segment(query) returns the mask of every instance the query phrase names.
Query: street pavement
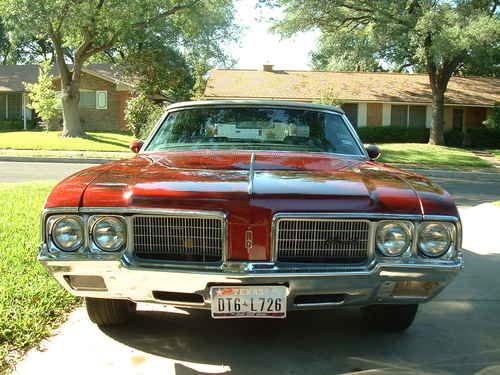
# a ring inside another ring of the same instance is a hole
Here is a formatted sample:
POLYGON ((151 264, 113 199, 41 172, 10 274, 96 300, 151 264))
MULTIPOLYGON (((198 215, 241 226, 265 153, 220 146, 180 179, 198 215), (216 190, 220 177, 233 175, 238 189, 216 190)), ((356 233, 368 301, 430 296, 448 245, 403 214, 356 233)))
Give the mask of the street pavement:
POLYGON ((0 183, 7 182, 24 182, 48 180, 60 180, 82 169, 94 166, 96 164, 64 163, 60 163, 54 162, 50 163, 28 162, 14 162, 0 161, 0 183))
MULTIPOLYGON (((338 374, 472 374, 481 375, 500 374, 500 229, 500 209, 481 202, 500 200, 500 176, 493 173, 471 173, 436 171, 424 171, 435 181, 445 186, 464 207, 460 208, 464 231, 465 269, 442 294, 433 301, 421 306, 415 322, 409 330, 400 334, 376 332, 363 327, 358 309, 345 309, 291 313, 286 320, 233 320, 213 321, 205 311, 191 311, 140 304, 138 316, 124 327, 100 329, 89 321, 83 308, 79 308, 70 315, 68 321, 57 330, 56 334, 28 353, 15 370, 17 375, 32 374, 156 374, 175 375, 212 374, 323 374, 327 375, 338 374)), ((66 164, 58 166, 38 165, 39 169, 54 168, 53 173, 60 171, 60 177, 70 172, 66 164)), ((6 178, 1 172, 0 179, 6 178)))

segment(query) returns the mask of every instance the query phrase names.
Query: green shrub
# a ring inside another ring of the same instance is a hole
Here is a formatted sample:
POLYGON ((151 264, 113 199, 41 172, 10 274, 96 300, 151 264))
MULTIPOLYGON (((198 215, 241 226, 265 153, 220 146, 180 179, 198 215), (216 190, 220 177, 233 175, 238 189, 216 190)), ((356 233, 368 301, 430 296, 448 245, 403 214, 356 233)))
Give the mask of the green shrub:
MULTIPOLYGON (((361 139, 365 143, 427 143, 429 139, 429 129, 425 128, 412 128, 392 126, 384 127, 368 127, 358 128, 357 131, 361 139)), ((479 128, 468 128, 471 142, 470 148, 500 148, 500 128, 493 128, 481 127, 479 128)), ((453 129, 445 131, 445 142, 447 146, 462 147, 463 137, 463 133, 459 130, 453 129)))
POLYGON ((125 118, 127 121, 127 125, 137 139, 145 138, 159 119, 164 111, 164 106, 155 103, 142 93, 133 97, 128 100, 125 112, 125 118))
POLYGON ((485 124, 488 128, 499 129, 500 129, 500 103, 495 103, 495 104, 488 116, 487 121, 486 119, 485 124))
MULTIPOLYGON (((471 142, 470 147, 475 148, 500 148, 500 128, 490 128, 482 127, 480 128, 469 128, 468 130, 471 142)), ((453 129, 455 130, 450 130, 445 133, 445 141, 447 145, 459 147, 462 146, 463 138, 463 133, 459 130, 453 129)))
MULTIPOLYGON (((15 130, 23 130, 24 128, 24 124, 23 120, 0 120, 0 131, 15 130)), ((33 129, 37 126, 35 120, 27 120, 27 128, 29 129, 33 129)))
POLYGON ((378 127, 368 127, 356 128, 361 139, 365 143, 427 143, 429 139, 429 129, 425 128, 413 128, 398 126, 382 126, 378 127))
POLYGON ((30 99, 30 103, 29 107, 34 110, 42 121, 46 123, 61 116, 58 107, 61 103, 60 99, 53 87, 54 83, 53 82, 54 78, 51 73, 52 66, 50 60, 46 60, 40 64, 40 74, 36 83, 25 83, 25 87, 30 99))

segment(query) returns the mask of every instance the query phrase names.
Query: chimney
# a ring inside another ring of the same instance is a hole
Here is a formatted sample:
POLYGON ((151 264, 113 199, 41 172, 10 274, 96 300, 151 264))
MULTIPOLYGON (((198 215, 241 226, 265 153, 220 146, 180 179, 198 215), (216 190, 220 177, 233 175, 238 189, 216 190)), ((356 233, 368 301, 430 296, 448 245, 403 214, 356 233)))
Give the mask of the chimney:
POLYGON ((273 72, 273 66, 275 65, 271 64, 263 64, 262 69, 263 71, 268 72, 273 72))

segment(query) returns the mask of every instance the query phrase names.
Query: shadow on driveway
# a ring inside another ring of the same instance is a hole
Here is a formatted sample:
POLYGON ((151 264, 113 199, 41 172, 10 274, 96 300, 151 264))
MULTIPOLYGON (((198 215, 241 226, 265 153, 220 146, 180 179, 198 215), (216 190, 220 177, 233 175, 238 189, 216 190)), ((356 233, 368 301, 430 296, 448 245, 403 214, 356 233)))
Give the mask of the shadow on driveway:
MULTIPOLYGON (((206 311, 190 311, 189 315, 152 312, 142 312, 126 327, 105 329, 104 333, 115 340, 144 352, 178 361, 219 366, 226 366, 224 370, 219 368, 218 373, 225 371, 237 374, 334 374, 355 372, 378 369, 376 373, 405 374, 500 374, 500 289, 496 270, 500 269, 500 255, 478 255, 467 251, 466 258, 468 271, 461 274, 457 280, 434 302, 421 306, 414 325, 405 333, 393 334, 376 332, 363 326, 359 309, 346 309, 298 312, 290 313, 287 320, 212 320, 206 311)), ((200 374, 191 367, 176 362, 176 374, 200 374)))

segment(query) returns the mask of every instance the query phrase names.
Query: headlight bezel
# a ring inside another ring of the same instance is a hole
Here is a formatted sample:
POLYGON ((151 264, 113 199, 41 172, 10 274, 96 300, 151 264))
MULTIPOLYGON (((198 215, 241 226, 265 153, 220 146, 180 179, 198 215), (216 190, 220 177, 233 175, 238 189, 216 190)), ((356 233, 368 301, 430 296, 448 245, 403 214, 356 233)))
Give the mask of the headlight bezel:
POLYGON ((76 215, 57 215, 53 216, 48 219, 47 236, 53 246, 59 251, 67 253, 74 253, 86 246, 85 224, 83 220, 80 216, 76 215), (72 220, 76 222, 80 229, 80 234, 81 238, 76 244, 71 247, 66 247, 62 246, 55 236, 54 231, 58 224, 64 220, 72 220))
POLYGON ((398 259, 406 255, 410 254, 415 240, 415 232, 414 223, 410 221, 406 220, 383 220, 376 223, 373 238, 373 245, 376 252, 379 257, 391 259, 398 259), (408 240, 404 247, 397 253, 392 254, 380 248, 378 239, 379 235, 379 231, 386 226, 391 226, 389 225, 400 226, 408 237, 408 240))
POLYGON ((423 257, 425 259, 429 259, 436 260, 449 258, 450 253, 454 253, 453 252, 457 245, 457 231, 458 231, 456 223, 445 221, 428 220, 420 223, 417 229, 416 234, 416 253, 419 257, 423 257), (421 242, 422 232, 428 227, 433 225, 438 225, 444 227, 449 237, 449 243, 446 249, 436 254, 431 254, 421 247, 421 242))
POLYGON ((69 211, 49 212, 52 210, 46 210, 42 213, 41 228, 42 241, 46 244, 48 252, 55 253, 67 254, 63 256, 70 256, 83 255, 87 253, 102 254, 102 256, 114 256, 119 255, 128 250, 130 221, 129 216, 117 214, 102 214, 82 213, 78 214, 75 210, 69 211), (93 240, 92 234, 93 224, 100 219, 105 217, 111 217, 116 218, 121 221, 124 231, 124 237, 125 241, 122 247, 114 251, 108 251, 99 247, 97 243, 93 240), (66 218, 70 218, 78 221, 83 235, 83 240, 78 245, 69 250, 61 246, 55 240, 53 234, 54 225, 58 222, 66 218))
POLYGON ((101 252, 111 254, 116 253, 120 253, 127 248, 129 231, 127 220, 122 216, 109 214, 111 215, 100 215, 90 216, 88 220, 88 230, 89 242, 91 245, 90 250, 93 252, 101 252), (113 250, 110 250, 102 247, 96 239, 94 233, 96 226, 103 221, 109 218, 115 219, 120 222, 124 231, 124 240, 122 244, 117 248, 113 250))

